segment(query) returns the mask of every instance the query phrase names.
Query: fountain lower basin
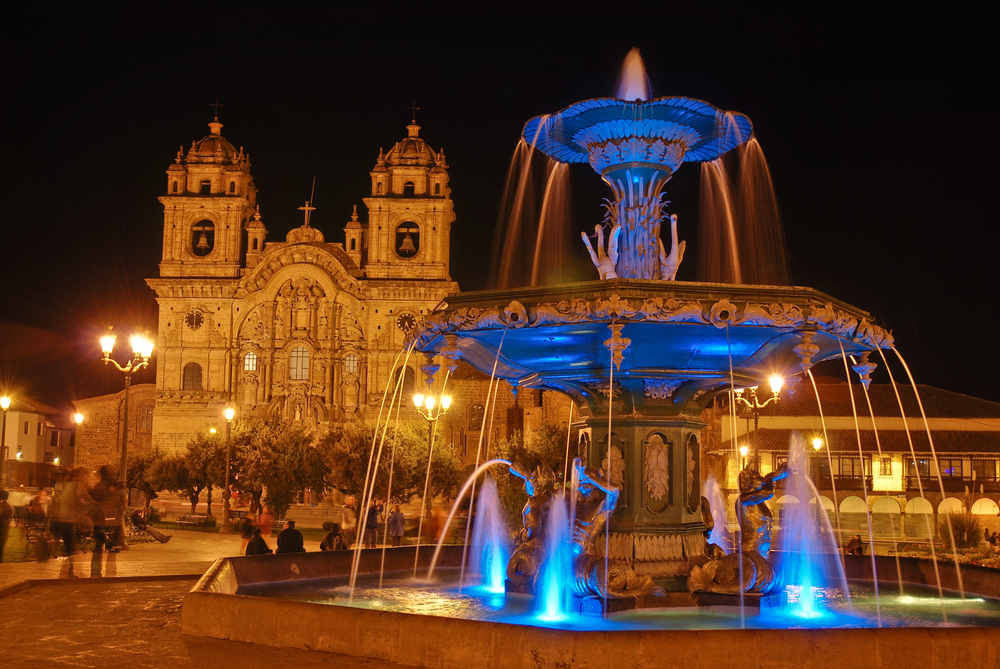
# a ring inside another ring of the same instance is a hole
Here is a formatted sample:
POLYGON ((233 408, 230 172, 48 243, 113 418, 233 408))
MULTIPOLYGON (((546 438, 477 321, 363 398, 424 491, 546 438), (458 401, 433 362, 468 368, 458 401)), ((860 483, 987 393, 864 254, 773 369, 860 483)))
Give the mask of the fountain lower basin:
MULTIPOLYGON (((182 631, 189 634, 337 653, 423 667, 632 667, 663 666, 667 657, 673 666, 696 667, 909 667, 993 667, 1000 663, 1000 626, 948 627, 824 628, 822 622, 789 620, 776 629, 772 620, 748 618, 748 629, 739 629, 739 613, 684 609, 655 613, 632 613, 603 620, 595 617, 566 621, 574 628, 542 627, 525 613, 523 619, 476 620, 432 614, 435 606, 448 608, 444 594, 424 593, 424 597, 437 601, 427 614, 370 608, 370 601, 351 606, 239 594, 250 590, 292 588, 309 581, 319 585, 350 574, 351 552, 226 558, 218 561, 184 599, 182 631), (701 629, 680 629, 697 617, 702 619, 701 629), (663 629, 664 619, 673 619, 672 629, 663 629), (711 629, 728 620, 724 629, 711 629)), ((414 547, 387 550, 385 571, 413 570, 414 547)), ((965 580, 992 595, 1000 593, 1000 576, 972 569, 965 580)), ((381 550, 362 550, 359 573, 377 581, 382 557, 381 550)), ((912 558, 900 560, 903 577, 925 585, 930 568, 912 558)), ((463 553, 460 547, 444 547, 438 566, 458 568, 463 553)), ((847 561, 851 576, 864 576, 865 560, 847 561)), ((422 550, 418 572, 425 574, 430 551, 422 550)), ((896 572, 887 565, 884 573, 895 578, 896 572)), ((992 617, 1000 625, 1000 614, 992 617)))

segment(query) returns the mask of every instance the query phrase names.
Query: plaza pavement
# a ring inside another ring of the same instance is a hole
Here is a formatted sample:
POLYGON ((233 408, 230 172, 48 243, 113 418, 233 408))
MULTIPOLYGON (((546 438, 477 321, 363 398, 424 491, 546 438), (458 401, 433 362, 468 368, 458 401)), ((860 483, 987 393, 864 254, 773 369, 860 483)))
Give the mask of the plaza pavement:
MULTIPOLYGON (((270 666, 392 669, 402 666, 393 663, 294 649, 284 649, 180 634, 182 598, 216 559, 239 554, 241 536, 177 530, 169 543, 148 542, 132 544, 130 550, 114 555, 105 578, 89 579, 91 553, 78 555, 74 569, 80 578, 66 579, 67 560, 0 564, 0 667, 11 668, 63 665, 78 667, 181 668, 211 666, 270 666)), ((318 541, 305 541, 306 551, 318 551, 318 541)), ((268 542, 273 549, 274 536, 268 542)))

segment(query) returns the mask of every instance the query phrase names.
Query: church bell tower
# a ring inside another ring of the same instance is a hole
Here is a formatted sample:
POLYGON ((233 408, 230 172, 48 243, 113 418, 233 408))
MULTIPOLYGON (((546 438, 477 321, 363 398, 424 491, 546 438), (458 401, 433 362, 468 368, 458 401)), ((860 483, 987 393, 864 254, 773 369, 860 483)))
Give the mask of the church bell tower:
POLYGON ((436 152, 419 136, 420 127, 413 119, 407 127, 408 135, 385 154, 380 150, 376 165, 371 174, 372 194, 363 200, 369 212, 366 234, 367 248, 367 262, 364 267, 366 277, 374 279, 409 279, 450 280, 449 270, 450 226, 455 217, 443 148, 436 152))
POLYGON ((159 198, 164 207, 164 232, 162 260, 160 266, 160 277, 196 277, 237 278, 242 271, 242 236, 256 205, 256 190, 249 169, 251 163, 241 148, 238 152, 221 134, 222 125, 217 117, 209 124, 210 134, 193 144, 185 154, 182 146, 167 173, 167 193, 159 198))

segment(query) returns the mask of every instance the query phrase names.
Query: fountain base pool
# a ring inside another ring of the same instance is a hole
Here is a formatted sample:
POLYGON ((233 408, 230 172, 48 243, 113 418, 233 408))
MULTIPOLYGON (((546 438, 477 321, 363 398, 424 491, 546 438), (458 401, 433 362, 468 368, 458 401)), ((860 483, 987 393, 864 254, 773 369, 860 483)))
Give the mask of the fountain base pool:
MULTIPOLYGON (((812 618, 747 616, 742 630, 739 612, 692 608, 624 613, 607 617, 580 616, 544 624, 532 615, 530 597, 510 595, 512 611, 501 611, 507 604, 503 595, 477 594, 481 620, 455 617, 454 602, 474 598, 468 592, 457 596, 455 587, 406 584, 399 573, 413 574, 414 547, 387 550, 385 590, 414 589, 398 599, 402 606, 376 602, 371 593, 377 590, 382 550, 364 550, 360 557, 359 592, 369 593, 346 606, 346 594, 330 599, 325 591, 336 591, 350 573, 352 552, 241 557, 218 560, 184 599, 183 633, 392 661, 409 666, 441 668, 566 667, 648 667, 652 666, 805 668, 842 667, 994 667, 1000 665, 1000 626, 1000 605, 983 599, 932 606, 935 598, 907 595, 898 600, 908 613, 924 610, 916 619, 898 621, 911 627, 829 627, 834 624, 874 625, 874 619, 812 618), (949 626, 929 626, 942 608, 948 608, 949 626), (297 590, 297 595, 262 596, 268 590, 297 590)), ((437 564, 454 573, 462 558, 461 546, 444 547, 437 564)), ((421 551, 419 574, 425 574, 430 551, 421 551)), ((893 604, 890 595, 883 594, 883 619, 893 604)), ((919 575, 920 567, 906 566, 905 573, 919 575)))

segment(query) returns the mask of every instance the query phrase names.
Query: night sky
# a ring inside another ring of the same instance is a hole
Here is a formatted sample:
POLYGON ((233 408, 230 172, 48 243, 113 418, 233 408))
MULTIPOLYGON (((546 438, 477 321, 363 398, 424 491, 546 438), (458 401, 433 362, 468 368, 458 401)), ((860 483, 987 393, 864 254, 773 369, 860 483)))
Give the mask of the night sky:
MULTIPOLYGON (((373 10, 286 4, 272 11, 222 3, 161 3, 141 8, 39 3, 27 14, 7 14, 0 28, 0 208, 3 260, 0 264, 0 388, 57 403, 122 388, 121 376, 100 365, 97 337, 108 323, 124 334, 137 325, 155 333, 156 301, 143 279, 158 275, 165 173, 178 149, 207 134, 212 101, 220 99, 224 137, 248 151, 270 242, 301 223, 301 207, 316 176, 313 223, 331 241, 343 241, 342 226, 370 189, 369 173, 381 146, 387 150, 404 135, 413 99, 424 139, 446 150, 457 217, 452 236, 452 275, 464 290, 483 288, 507 166, 525 120, 583 99, 612 95, 623 58, 631 47, 640 47, 656 95, 692 96, 750 116, 771 169, 789 246, 793 284, 817 288, 871 312, 879 324, 892 330, 918 381, 1000 402, 996 250, 997 142, 996 3, 914 2, 891 11, 837 3, 822 11, 802 6, 781 13, 710 3, 605 3, 590 11, 578 3, 539 6, 498 3, 474 10, 429 4, 372 4, 373 10), (632 7, 660 6, 654 13, 636 13, 632 7)), ((694 278, 699 168, 686 164, 666 187, 689 251, 679 279, 694 278)), ((611 193, 587 165, 572 168, 574 223, 582 230, 602 220, 601 200, 611 193)), ((587 260, 575 234, 572 253, 587 260)))

